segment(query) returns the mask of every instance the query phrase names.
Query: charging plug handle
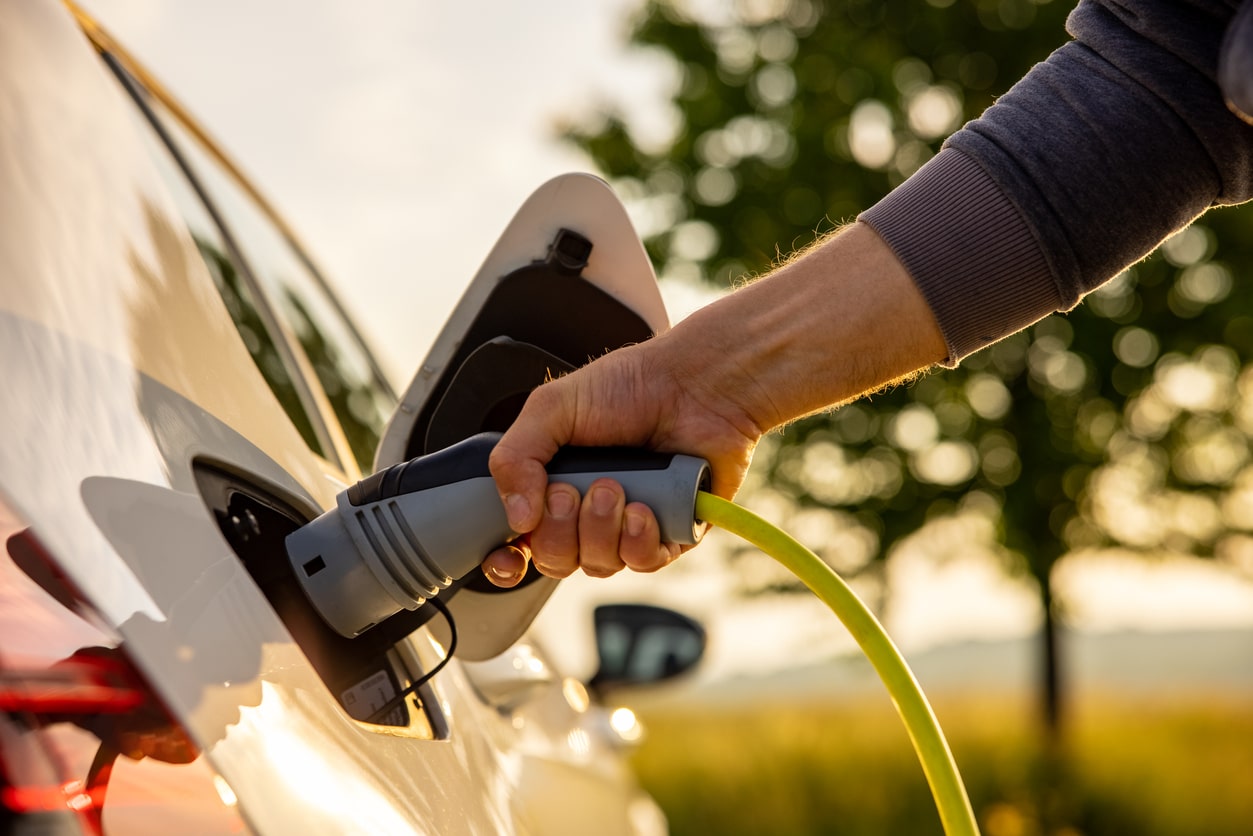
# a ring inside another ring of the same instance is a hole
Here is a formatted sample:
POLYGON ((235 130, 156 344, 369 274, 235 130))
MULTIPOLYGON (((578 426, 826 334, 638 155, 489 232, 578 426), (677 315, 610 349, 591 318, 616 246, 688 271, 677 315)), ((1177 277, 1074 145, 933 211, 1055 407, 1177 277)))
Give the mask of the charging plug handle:
MULTIPOLYGON (((347 637, 356 636, 403 608, 412 610, 476 568, 490 551, 514 538, 487 463, 501 434, 484 432, 447 448, 382 470, 341 492, 335 507, 289 536, 286 543, 293 571, 316 609, 333 629, 347 637)), ((697 493, 709 488, 710 474, 708 463, 695 457, 629 448, 567 448, 561 449, 548 466, 550 480, 571 484, 584 494, 596 479, 609 477, 622 484, 628 502, 644 502, 655 512, 664 542, 696 544, 705 530, 695 514, 697 493)))

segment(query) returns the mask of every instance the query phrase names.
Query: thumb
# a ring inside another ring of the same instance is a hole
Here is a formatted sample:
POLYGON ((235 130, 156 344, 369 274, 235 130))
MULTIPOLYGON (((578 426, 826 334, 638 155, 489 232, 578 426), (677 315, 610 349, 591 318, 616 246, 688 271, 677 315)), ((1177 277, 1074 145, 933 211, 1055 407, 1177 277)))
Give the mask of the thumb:
POLYGON ((543 385, 532 392, 515 422, 504 434, 489 457, 489 469, 496 482, 511 528, 518 533, 529 533, 538 525, 543 514, 543 505, 548 479, 545 467, 559 448, 569 441, 571 433, 568 408, 557 382, 543 385))

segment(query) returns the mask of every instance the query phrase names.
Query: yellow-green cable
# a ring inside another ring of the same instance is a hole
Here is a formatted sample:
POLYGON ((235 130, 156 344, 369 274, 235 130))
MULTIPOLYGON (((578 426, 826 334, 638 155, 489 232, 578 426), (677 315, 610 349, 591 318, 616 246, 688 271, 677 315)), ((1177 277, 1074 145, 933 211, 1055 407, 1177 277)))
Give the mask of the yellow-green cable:
POLYGON ((780 562, 833 610, 857 642, 882 679, 905 725, 934 796, 945 832, 950 836, 977 836, 979 831, 965 788, 950 750, 928 701, 902 656, 875 617, 836 573, 811 551, 785 533, 756 515, 732 502, 702 491, 697 496, 696 517, 739 536, 780 562))

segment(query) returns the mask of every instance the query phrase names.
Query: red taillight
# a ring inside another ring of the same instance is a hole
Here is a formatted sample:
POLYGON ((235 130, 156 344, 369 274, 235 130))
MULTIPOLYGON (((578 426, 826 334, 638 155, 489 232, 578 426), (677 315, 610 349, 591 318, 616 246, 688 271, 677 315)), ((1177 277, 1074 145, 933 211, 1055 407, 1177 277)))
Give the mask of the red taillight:
POLYGON ((28 713, 38 715, 52 715, 118 713, 134 710, 143 704, 145 697, 128 663, 121 659, 81 653, 47 668, 15 668, 10 665, 0 670, 0 711, 28 713))
MULTIPOLYGON (((7 817, 31 818, 30 827, 38 831, 46 823, 50 832, 100 833, 109 779, 120 754, 134 761, 151 757, 165 764, 188 764, 199 754, 185 730, 170 716, 113 634, 34 534, 15 515, 0 496, 0 832, 7 817)), ((160 832, 156 814, 149 832, 160 832)))
POLYGON ((11 812, 20 815, 27 815, 71 811, 81 814, 87 814, 96 810, 97 802, 81 781, 70 781, 59 785, 39 786, 8 786, 0 787, 0 803, 11 812))
POLYGON ((82 779, 67 778, 56 751, 41 735, 24 730, 22 724, 0 714, 0 821, 18 822, 35 832, 101 834, 101 812, 108 775, 114 760, 112 756, 97 749, 93 766, 82 779))

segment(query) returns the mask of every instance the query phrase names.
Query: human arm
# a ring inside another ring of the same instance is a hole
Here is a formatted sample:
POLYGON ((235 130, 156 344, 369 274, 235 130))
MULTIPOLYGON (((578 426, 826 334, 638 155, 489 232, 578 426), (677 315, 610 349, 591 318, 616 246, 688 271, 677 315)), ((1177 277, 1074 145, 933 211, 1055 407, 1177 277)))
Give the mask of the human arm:
MULTIPOLYGON (((952 137, 935 159, 862 217, 913 283, 906 292, 847 274, 838 237, 809 254, 810 259, 830 247, 837 283, 823 270, 794 271, 792 264, 777 273, 810 283, 823 299, 857 297, 856 287, 881 295, 877 305, 906 305, 921 298, 939 326, 945 343, 937 357, 914 357, 920 366, 938 360, 948 364, 1057 310, 1065 310, 1211 206, 1247 200, 1253 187, 1253 132, 1226 109, 1215 80, 1217 48, 1234 4, 1213 0, 1083 2, 1069 21, 1073 40, 1036 68, 980 118, 952 137)), ((783 402, 798 407, 812 394, 827 397, 826 403, 771 411, 792 417, 876 387, 902 372, 893 358, 910 355, 911 325, 896 329, 871 328, 860 335, 837 332, 835 344, 801 341, 774 353, 757 327, 743 329, 725 357, 647 349, 645 355, 678 368, 706 359, 709 376, 724 374, 720 361, 746 371, 734 358, 757 351, 780 374, 801 378, 783 402), (847 350, 850 342, 869 346, 871 359, 847 350)), ((576 508, 559 529, 540 525, 531 541, 540 553, 552 546, 593 554, 612 542, 612 526, 577 518, 589 510, 576 508), (605 531, 595 543, 580 543, 564 531, 605 531)), ((738 292, 735 304, 707 314, 709 322, 763 321, 757 298, 738 292)), ((541 405, 523 414, 516 432, 543 425, 542 411, 563 406, 540 389, 541 405)), ((629 401, 614 403, 605 418, 619 425, 635 420, 642 409, 629 401)), ((622 554, 647 555, 646 545, 622 537, 622 554)), ((876 317, 852 316, 850 329, 891 320, 883 313, 876 317)), ((640 386, 641 396, 681 399, 682 395, 640 386)), ((576 404, 582 418, 602 405, 590 397, 576 404)), ((608 505, 608 520, 622 519, 621 502, 608 505)), ((817 307, 805 312, 839 316, 848 312, 817 307)), ((603 378, 609 363, 588 374, 603 378)), ((659 443, 645 433, 638 443, 659 443)), ((802 305, 822 304, 802 295, 802 305)), ((579 383, 584 394, 598 387, 579 383)))
MULTIPOLYGON (((710 304, 652 340, 614 352, 533 392, 515 424, 498 443, 490 463, 514 530, 529 533, 536 564, 542 573, 561 578, 580 568, 592 575, 605 576, 628 566, 640 572, 658 569, 679 554, 676 547, 660 544, 654 518, 643 506, 626 506, 620 487, 610 481, 593 485, 585 502, 567 484, 548 487, 543 465, 561 445, 636 445, 700 456, 711 462, 714 493, 732 498, 742 481, 758 440, 768 429, 856 396, 944 359, 945 343, 929 309, 901 264, 874 231, 860 223, 816 246, 765 277, 710 304)), ((500 586, 520 581, 526 558, 520 550, 499 550, 484 563, 484 572, 500 586)))
POLYGON ((948 365, 1053 312, 1072 309, 1084 295, 1154 250, 1160 242, 1212 207, 1242 202, 1253 196, 1253 129, 1228 109, 1217 81, 1219 48, 1238 0, 1121 0, 1081 2, 1066 24, 1074 38, 1035 68, 982 115, 949 138, 938 156, 861 217, 881 234, 917 282, 950 343, 948 365))

